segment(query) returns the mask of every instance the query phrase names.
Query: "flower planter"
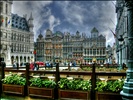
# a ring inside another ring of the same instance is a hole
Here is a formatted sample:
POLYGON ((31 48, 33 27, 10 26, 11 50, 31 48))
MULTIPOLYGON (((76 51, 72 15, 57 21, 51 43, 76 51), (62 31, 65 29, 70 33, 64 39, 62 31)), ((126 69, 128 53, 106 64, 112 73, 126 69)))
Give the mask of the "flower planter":
POLYGON ((2 84, 2 90, 4 93, 8 93, 15 94, 24 95, 24 86, 20 85, 8 84, 2 84))
POLYGON ((75 99, 79 99, 86 100, 90 100, 90 91, 86 91, 72 90, 63 90, 59 89, 58 91, 59 97, 59 99, 72 99, 70 100, 75 99))
POLYGON ((28 89, 28 95, 31 96, 42 97, 54 99, 54 89, 52 88, 43 88, 33 87, 29 86, 28 89))
POLYGON ((110 93, 106 92, 96 92, 96 97, 97 99, 95 100, 122 100, 122 98, 120 94, 121 93, 114 93, 108 92, 110 93))

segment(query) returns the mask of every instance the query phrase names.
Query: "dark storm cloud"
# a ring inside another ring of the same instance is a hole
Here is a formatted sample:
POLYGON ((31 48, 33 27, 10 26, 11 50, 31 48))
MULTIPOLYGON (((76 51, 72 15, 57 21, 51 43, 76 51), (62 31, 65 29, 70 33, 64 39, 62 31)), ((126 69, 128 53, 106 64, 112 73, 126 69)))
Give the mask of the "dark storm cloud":
POLYGON ((110 19, 111 19, 115 22, 114 23, 116 22, 115 9, 114 4, 113 6, 112 1, 80 1, 82 2, 76 1, 67 1, 62 4, 62 2, 57 2, 57 3, 62 10, 62 14, 66 16, 65 17, 66 22, 70 23, 71 25, 69 25, 70 29, 69 27, 70 30, 72 25, 73 27, 72 28, 75 33, 77 29, 81 32, 85 32, 86 34, 90 34, 91 29, 94 27, 95 27, 99 30, 100 34, 101 34, 105 35, 108 41, 106 42, 109 42, 113 40, 114 39, 112 35, 112 34, 108 28, 109 26, 114 32, 115 26, 111 21, 110 19), (110 38, 111 37, 113 38, 110 38))

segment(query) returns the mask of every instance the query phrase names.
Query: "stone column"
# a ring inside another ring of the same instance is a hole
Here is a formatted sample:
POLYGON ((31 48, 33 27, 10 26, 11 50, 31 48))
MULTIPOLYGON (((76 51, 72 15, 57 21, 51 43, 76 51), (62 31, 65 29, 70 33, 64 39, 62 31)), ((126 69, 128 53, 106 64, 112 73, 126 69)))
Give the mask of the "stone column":
POLYGON ((18 63, 20 66, 20 56, 18 56, 18 63))
POLYGON ((90 55, 90 48, 85 50, 88 50, 86 51, 88 54, 89 57, 90 55))
POLYGON ((96 57, 97 55, 97 47, 96 49, 96 57))
POLYGON ((127 10, 128 16, 128 49, 129 49, 128 53, 129 53, 127 66, 128 66, 127 74, 124 86, 123 85, 123 90, 119 93, 122 95, 122 99, 125 100, 133 100, 133 1, 131 0, 125 0, 125 2, 128 12, 127 10))
POLYGON ((28 56, 26 56, 26 62, 28 62, 28 56))

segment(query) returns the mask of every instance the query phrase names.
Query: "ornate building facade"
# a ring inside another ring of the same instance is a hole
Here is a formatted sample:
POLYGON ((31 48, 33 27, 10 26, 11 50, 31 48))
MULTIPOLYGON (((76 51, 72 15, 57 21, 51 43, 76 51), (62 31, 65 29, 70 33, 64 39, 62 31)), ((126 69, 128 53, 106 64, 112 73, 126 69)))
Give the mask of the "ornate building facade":
POLYGON ((127 32, 128 28, 127 23, 128 25, 128 20, 127 7, 125 6, 125 2, 122 0, 116 0, 116 6, 117 20, 116 31, 115 29, 116 33, 115 31, 117 37, 116 40, 116 47, 117 59, 117 63, 120 64, 120 62, 127 64, 128 54, 128 44, 127 46, 128 42, 128 36, 127 32), (120 36, 121 34, 124 39, 123 43, 120 45, 118 39, 120 36), (120 61, 121 60, 123 61, 120 61))
POLYGON ((101 63, 105 63, 106 59, 106 38, 102 35, 99 34, 98 30, 94 27, 91 31, 91 36, 89 38, 85 38, 83 44, 83 54, 84 62, 87 63, 92 63, 94 58, 95 60, 96 58, 96 62, 100 64, 101 63))
POLYGON ((40 33, 38 37, 35 45, 36 51, 37 52, 36 55, 36 61, 44 61, 44 45, 45 47, 44 43, 44 39, 42 34, 40 33))
POLYGON ((62 49, 63 45, 63 41, 62 43, 63 39, 63 34, 59 31, 58 31, 54 33, 52 33, 52 31, 48 29, 49 30, 46 30, 45 41, 44 45, 45 43, 45 49, 44 47, 45 54, 44 52, 45 58, 44 56, 45 59, 43 60, 50 62, 55 62, 56 58, 57 59, 61 60, 63 57, 63 47, 62 49))
POLYGON ((34 42, 33 23, 33 19, 32 12, 29 19, 27 20, 26 16, 21 17, 16 14, 12 14, 12 6, 13 2, 11 1, 5 0, 0 2, 1 14, 1 18, 3 21, 0 27, 1 33, 1 43, 0 54, 1 58, 5 61, 7 65, 11 65, 13 62, 14 61, 18 62, 20 65, 20 63, 29 62, 31 58, 32 60, 34 57, 33 53, 32 53, 34 49, 34 42))
POLYGON ((75 61, 77 64, 86 63, 92 63, 94 58, 95 58, 97 63, 105 63, 106 57, 106 40, 104 36, 99 34, 98 30, 94 27, 91 31, 91 36, 89 38, 83 33, 81 34, 77 31, 75 35, 68 33, 70 32, 63 33, 59 31, 52 33, 52 31, 48 29, 47 28, 44 40, 44 62, 48 61, 51 62, 55 62, 56 58, 57 59, 61 62, 71 62, 75 61))
POLYGON ((82 62, 83 52, 83 46, 82 45, 83 41, 82 37, 78 31, 77 31, 75 35, 71 35, 70 33, 64 33, 63 44, 63 58, 66 62, 77 61, 75 62, 81 63, 82 62))

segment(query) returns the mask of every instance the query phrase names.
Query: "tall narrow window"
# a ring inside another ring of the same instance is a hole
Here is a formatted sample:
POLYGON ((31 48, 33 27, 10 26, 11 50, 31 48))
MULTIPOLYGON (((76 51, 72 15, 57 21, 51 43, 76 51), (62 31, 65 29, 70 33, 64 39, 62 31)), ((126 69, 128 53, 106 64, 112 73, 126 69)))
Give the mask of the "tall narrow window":
POLYGON ((93 49, 93 55, 96 55, 96 49, 93 49))
POLYGON ((97 54, 99 54, 99 49, 97 49, 97 54))
POLYGON ((90 49, 90 53, 92 56, 92 49, 90 49))
POLYGON ((6 4, 6 15, 8 12, 8 4, 6 4))
POLYGON ((6 21, 5 26, 7 27, 8 22, 8 18, 6 16, 6 21))

